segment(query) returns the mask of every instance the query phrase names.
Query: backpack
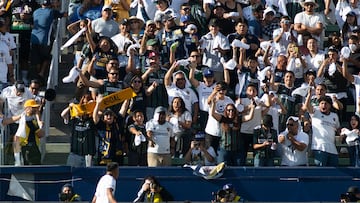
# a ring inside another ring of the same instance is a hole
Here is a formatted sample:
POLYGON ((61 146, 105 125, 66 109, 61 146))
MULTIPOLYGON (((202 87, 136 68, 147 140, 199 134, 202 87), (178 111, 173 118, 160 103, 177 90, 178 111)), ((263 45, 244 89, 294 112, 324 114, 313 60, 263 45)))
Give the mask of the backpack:
POLYGON ((203 9, 201 4, 195 2, 191 3, 192 1, 188 2, 191 4, 190 15, 190 21, 194 23, 197 27, 198 33, 200 37, 208 32, 207 21, 204 10, 203 9))

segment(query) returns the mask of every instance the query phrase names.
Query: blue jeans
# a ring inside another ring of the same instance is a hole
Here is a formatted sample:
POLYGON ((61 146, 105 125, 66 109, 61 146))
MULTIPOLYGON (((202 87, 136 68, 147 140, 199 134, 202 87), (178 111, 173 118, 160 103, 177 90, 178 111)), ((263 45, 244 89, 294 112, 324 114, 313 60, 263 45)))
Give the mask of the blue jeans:
POLYGON ((270 166, 274 166, 274 159, 272 158, 264 158, 254 157, 254 167, 270 166))
POLYGON ((316 166, 331 166, 335 167, 338 166, 338 156, 337 154, 333 154, 317 150, 313 150, 314 160, 316 166))
POLYGON ((217 159, 218 163, 225 162, 226 165, 231 166, 241 166, 242 162, 241 160, 241 156, 240 152, 234 151, 228 151, 222 148, 219 148, 218 153, 218 155, 217 159))

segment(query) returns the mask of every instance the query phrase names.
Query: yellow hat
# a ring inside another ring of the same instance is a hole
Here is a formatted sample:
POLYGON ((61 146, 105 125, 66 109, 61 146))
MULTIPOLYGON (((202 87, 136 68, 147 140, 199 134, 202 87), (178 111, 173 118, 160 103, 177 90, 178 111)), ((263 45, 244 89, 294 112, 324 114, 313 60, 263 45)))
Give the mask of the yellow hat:
POLYGON ((38 107, 41 105, 37 104, 37 103, 34 99, 30 99, 26 101, 24 105, 24 107, 38 107))

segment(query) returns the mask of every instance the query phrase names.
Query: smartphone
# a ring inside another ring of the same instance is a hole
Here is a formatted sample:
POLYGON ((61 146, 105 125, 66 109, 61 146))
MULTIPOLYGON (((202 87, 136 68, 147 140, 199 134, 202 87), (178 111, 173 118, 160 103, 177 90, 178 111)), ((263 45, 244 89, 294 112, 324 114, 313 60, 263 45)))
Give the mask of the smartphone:
POLYGON ((298 47, 295 47, 293 48, 295 53, 299 53, 299 51, 298 47))

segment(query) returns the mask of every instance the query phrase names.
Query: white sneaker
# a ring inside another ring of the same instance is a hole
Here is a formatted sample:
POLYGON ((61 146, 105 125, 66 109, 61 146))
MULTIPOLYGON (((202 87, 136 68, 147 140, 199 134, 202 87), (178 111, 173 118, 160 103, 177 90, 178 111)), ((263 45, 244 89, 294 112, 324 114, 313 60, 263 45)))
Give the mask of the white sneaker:
POLYGON ((69 75, 65 77, 62 79, 63 83, 69 83, 74 82, 77 77, 79 76, 79 72, 76 70, 76 66, 75 66, 69 71, 69 75))

